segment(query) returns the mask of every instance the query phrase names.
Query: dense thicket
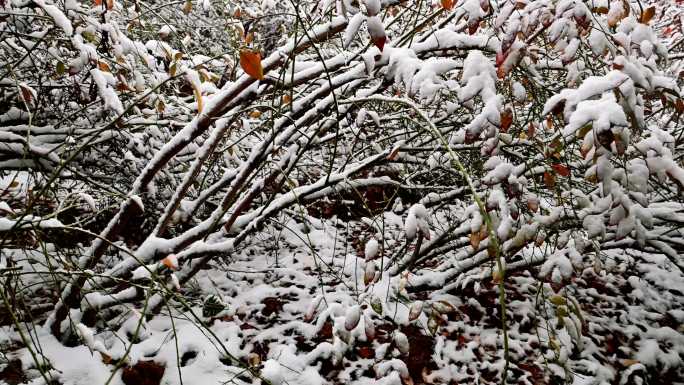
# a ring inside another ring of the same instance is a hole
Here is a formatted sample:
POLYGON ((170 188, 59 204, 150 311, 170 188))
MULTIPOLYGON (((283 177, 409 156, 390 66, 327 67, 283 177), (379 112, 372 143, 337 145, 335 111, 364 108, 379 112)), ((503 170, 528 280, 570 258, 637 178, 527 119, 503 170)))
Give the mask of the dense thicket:
POLYGON ((683 5, 678 1, 647 2, 622 0, 414 1, 383 0, 263 1, 0 0, 0 282, 4 308, 0 315, 0 381, 43 383, 226 383, 483 383, 668 384, 684 380, 684 193, 683 5))

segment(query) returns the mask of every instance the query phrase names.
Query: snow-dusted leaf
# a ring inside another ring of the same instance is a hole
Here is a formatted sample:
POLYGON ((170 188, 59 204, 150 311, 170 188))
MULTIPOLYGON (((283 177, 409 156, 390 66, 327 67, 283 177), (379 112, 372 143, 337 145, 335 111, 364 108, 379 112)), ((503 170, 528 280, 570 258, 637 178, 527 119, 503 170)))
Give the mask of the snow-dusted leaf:
POLYGON ((366 16, 361 13, 357 13, 351 18, 344 32, 343 41, 343 47, 348 48, 351 43, 356 35, 360 27, 364 20, 366 20, 366 16))
POLYGON ((373 16, 368 18, 367 19, 367 27, 372 41, 375 46, 381 51, 383 51, 387 38, 384 26, 381 20, 378 16, 373 16))

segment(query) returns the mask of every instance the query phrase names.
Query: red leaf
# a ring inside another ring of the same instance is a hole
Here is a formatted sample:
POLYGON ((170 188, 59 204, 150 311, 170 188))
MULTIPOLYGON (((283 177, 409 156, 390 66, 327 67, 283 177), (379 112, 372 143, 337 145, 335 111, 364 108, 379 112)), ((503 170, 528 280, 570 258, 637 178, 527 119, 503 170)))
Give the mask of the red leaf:
POLYGON ((378 16, 368 17, 367 26, 368 30, 371 40, 378 49, 382 52, 387 39, 384 26, 381 20, 378 16))
POLYGON ((502 112, 500 116, 501 123, 500 126, 500 131, 504 133, 506 133, 509 129, 511 125, 513 120, 513 116, 512 111, 508 108, 502 112))
POLYGON ((30 88, 22 84, 23 85, 20 85, 21 94, 21 98, 25 103, 29 104, 32 102, 33 98, 33 93, 30 88))
POLYGON ((556 173, 561 176, 566 177, 570 176, 570 172, 569 168, 565 165, 561 164, 554 164, 551 166, 556 173))
POLYGON ((451 10, 454 6, 455 1, 453 0, 441 0, 441 4, 443 9, 447 10, 451 10))
POLYGON ((480 25, 478 21, 474 21, 476 22, 469 23, 468 28, 468 33, 471 35, 475 34, 477 31, 480 25))
POLYGON ((498 52, 495 57, 495 63, 497 67, 501 66, 505 60, 507 56, 507 53, 502 52, 498 52))
POLYGON ((374 37, 372 40, 375 46, 382 52, 386 41, 386 36, 380 36, 378 37, 374 37))
POLYGON ((543 173, 543 179, 545 184, 548 188, 552 188, 554 187, 556 182, 554 174, 547 171, 543 173))
POLYGON ((375 357, 375 350, 370 347, 365 346, 358 348, 358 353, 360 357, 366 359, 370 359, 375 357))

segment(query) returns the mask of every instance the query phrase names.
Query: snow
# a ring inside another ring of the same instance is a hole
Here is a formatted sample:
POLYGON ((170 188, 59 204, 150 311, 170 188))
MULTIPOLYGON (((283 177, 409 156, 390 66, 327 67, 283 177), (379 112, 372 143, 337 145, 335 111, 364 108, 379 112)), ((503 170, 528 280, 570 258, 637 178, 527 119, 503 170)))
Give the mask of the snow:
POLYGON ((361 25, 366 19, 365 15, 361 13, 357 13, 351 18, 345 30, 343 39, 344 43, 343 42, 343 47, 347 48, 349 46, 356 35, 361 25))
POLYGON ((401 353, 405 355, 409 353, 409 343, 408 338, 404 333, 400 332, 396 332, 394 336, 394 341, 397 347, 401 353))
POLYGON ((366 243, 365 250, 365 257, 367 261, 374 259, 378 256, 379 248, 379 244, 377 240, 375 239, 371 239, 366 243))
POLYGON ((28 229, 36 227, 43 229, 58 229, 65 226, 58 220, 54 218, 49 218, 47 219, 30 215, 26 215, 20 219, 0 218, 0 232, 10 231, 12 229, 28 229))
POLYGON ((361 312, 360 308, 357 304, 348 308, 345 317, 345 326, 346 330, 350 331, 356 328, 359 323, 361 312))
POLYGON ((67 36, 72 36, 74 30, 72 25, 70 21, 58 7, 54 5, 45 3, 45 0, 36 0, 33 2, 44 10, 46 14, 52 18, 56 26, 62 29, 67 36))
POLYGON ((380 0, 363 0, 363 3, 369 16, 373 16, 378 14, 380 12, 381 6, 380 0))
POLYGON ((42 383, 36 363, 18 332, 28 333, 42 366, 60 383, 122 383, 122 369, 147 360, 164 368, 162 384, 223 383, 325 384, 500 383, 505 364, 500 304, 506 309, 511 383, 631 384, 657 377, 678 382, 682 376, 682 244, 684 216, 679 79, 682 63, 679 31, 665 30, 676 23, 677 4, 655 3, 657 21, 640 22, 635 6, 627 16, 620 1, 461 1, 448 11, 437 1, 415 3, 416 10, 383 0, 335 0, 289 4, 269 0, 227 8, 224 28, 208 27, 223 10, 211 1, 197 2, 187 16, 180 6, 146 10, 91 7, 76 2, 39 0, 31 8, 7 2, 12 17, 2 24, 9 34, 0 51, 12 60, 13 75, 0 81, 8 90, 0 116, 1 181, 0 186, 1 276, 11 278, 16 302, 30 307, 34 321, 0 329, 0 346, 9 359, 18 359, 30 383, 42 383), (258 82, 242 72, 229 47, 249 19, 254 41, 243 44, 263 51, 267 81, 258 82), (300 21, 308 22, 305 35, 290 27, 300 21), (500 261, 493 261, 494 234, 500 247, 500 261), (32 96, 25 104, 16 91, 32 96))
POLYGON ((524 102, 527 98, 527 93, 524 87, 521 83, 517 81, 513 83, 513 95, 515 99, 519 102, 524 102))
POLYGON ((98 69, 92 69, 90 72, 97 87, 100 95, 104 103, 105 107, 111 110, 118 115, 123 114, 124 110, 123 105, 114 90, 110 85, 115 82, 111 74, 102 71, 98 69))
POLYGON ((283 383, 284 379, 281 366, 276 360, 270 359, 265 362, 262 372, 264 379, 268 380, 271 384, 276 385, 280 385, 283 383))

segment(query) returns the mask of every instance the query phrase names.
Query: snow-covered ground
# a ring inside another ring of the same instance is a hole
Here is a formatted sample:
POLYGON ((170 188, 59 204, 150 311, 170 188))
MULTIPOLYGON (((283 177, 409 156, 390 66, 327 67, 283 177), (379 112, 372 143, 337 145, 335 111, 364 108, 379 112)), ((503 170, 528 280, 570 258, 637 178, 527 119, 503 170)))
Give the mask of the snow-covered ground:
MULTIPOLYGON (((412 286, 413 274, 363 283, 367 263, 390 263, 388 250, 367 262, 363 250, 367 241, 352 242, 347 231, 356 230, 356 234, 372 234, 367 225, 354 222, 349 229, 340 223, 313 220, 320 226, 307 228, 292 221, 279 233, 262 239, 259 247, 249 247, 222 257, 223 261, 203 270, 155 315, 141 321, 140 308, 132 305, 117 316, 119 329, 100 331, 81 324, 78 332, 84 345, 66 347, 41 326, 24 327, 24 334, 38 341, 34 354, 49 363, 48 375, 62 384, 143 383, 139 378, 154 378, 155 371, 139 363, 152 362, 163 370, 160 384, 258 383, 257 375, 274 383, 303 384, 348 383, 352 384, 449 383, 498 383, 504 363, 497 286, 486 275, 444 292, 425 293, 412 286), (111 373, 122 356, 124 369, 111 373)), ((562 285, 538 280, 538 267, 509 271, 506 286, 508 345, 510 352, 509 383, 524 384, 556 383, 591 384, 681 383, 684 352, 684 275, 663 256, 621 248, 601 253, 600 258, 582 257, 585 268, 576 269, 571 279, 562 285)), ((42 382, 29 351, 19 347, 22 337, 10 326, 3 326, 1 338, 5 360, 21 360, 26 378, 37 384, 42 382)), ((430 269, 420 269, 418 275, 429 280, 430 269)), ((21 264, 27 272, 31 269, 29 262, 21 264)))

